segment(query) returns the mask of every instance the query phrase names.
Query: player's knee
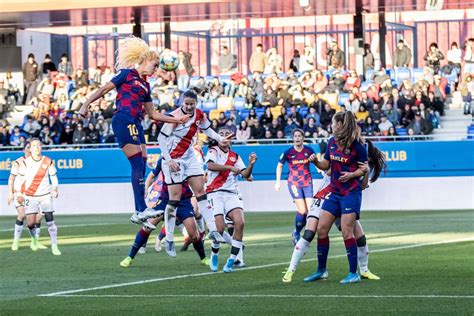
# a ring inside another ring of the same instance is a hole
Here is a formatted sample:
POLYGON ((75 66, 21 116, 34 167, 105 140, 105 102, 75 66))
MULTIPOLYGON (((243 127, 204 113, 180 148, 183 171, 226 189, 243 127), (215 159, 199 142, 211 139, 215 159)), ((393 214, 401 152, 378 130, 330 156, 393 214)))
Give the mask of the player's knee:
POLYGON ((46 222, 50 222, 54 220, 54 217, 52 212, 46 212, 45 214, 44 212, 46 222))
POLYGON ((359 238, 356 240, 358 248, 359 247, 365 247, 366 245, 366 238, 364 234, 363 236, 359 238))
POLYGON ((26 216, 24 215, 26 214, 18 214, 17 216, 17 220, 21 222, 23 222, 26 216))
POLYGON ((351 227, 345 227, 343 224, 342 227, 342 233, 343 239, 348 239, 354 237, 353 233, 353 229, 349 228, 351 227))

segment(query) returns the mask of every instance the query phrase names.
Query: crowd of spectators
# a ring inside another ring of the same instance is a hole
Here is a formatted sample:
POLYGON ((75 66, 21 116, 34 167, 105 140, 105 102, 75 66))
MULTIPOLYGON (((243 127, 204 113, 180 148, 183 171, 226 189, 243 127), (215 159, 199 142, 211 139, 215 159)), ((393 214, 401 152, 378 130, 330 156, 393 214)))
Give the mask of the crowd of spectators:
MULTIPOLYGON (((179 51, 179 67, 173 72, 158 71, 156 76, 149 78, 152 88, 152 97, 157 108, 164 112, 172 110, 178 103, 181 93, 187 89, 193 89, 198 94, 200 103, 213 102, 226 103, 238 99, 244 103, 244 110, 221 111, 218 117, 210 117, 214 129, 225 125, 235 132, 237 139, 243 141, 251 139, 281 139, 290 138, 294 129, 303 129, 307 138, 327 137, 331 132, 331 119, 336 111, 353 111, 364 136, 397 136, 397 129, 404 128, 409 136, 426 135, 436 128, 440 128, 440 118, 444 113, 447 97, 446 89, 449 83, 444 75, 456 72, 458 79, 450 87, 452 103, 458 102, 464 109, 465 114, 471 113, 471 96, 474 91, 474 39, 469 39, 462 51, 454 42, 445 57, 435 43, 431 44, 425 56, 426 68, 414 78, 393 82, 384 68, 375 70, 374 58, 369 45, 365 45, 364 62, 364 73, 360 74, 353 69, 345 70, 345 55, 336 42, 332 42, 327 52, 328 69, 323 71, 314 67, 315 50, 307 45, 301 54, 297 49, 288 67, 284 66, 276 48, 271 48, 265 52, 261 44, 257 45, 249 60, 250 75, 238 72, 237 56, 231 53, 228 47, 222 47, 218 65, 220 77, 196 77, 189 52, 179 51), (332 101, 332 96, 343 94, 349 97, 342 104, 332 101)), ((115 71, 110 67, 97 67, 92 74, 80 68, 74 69, 67 55, 63 55, 57 66, 47 54, 40 66, 36 61, 34 54, 30 54, 23 67, 24 91, 23 95, 9 72, 0 83, 0 106, 4 115, 12 104, 24 104, 33 106, 32 112, 25 115, 24 122, 18 126, 8 126, 6 119, 0 122, 0 146, 20 146, 30 137, 38 137, 46 145, 55 144, 114 143, 115 139, 110 125, 114 110, 115 91, 111 92, 93 105, 89 119, 80 118, 75 112, 92 92, 112 78, 115 71)), ((394 69, 406 67, 411 64, 411 51, 401 39, 394 52, 394 69)), ((144 116, 143 124, 149 142, 156 142, 161 125, 144 116)))

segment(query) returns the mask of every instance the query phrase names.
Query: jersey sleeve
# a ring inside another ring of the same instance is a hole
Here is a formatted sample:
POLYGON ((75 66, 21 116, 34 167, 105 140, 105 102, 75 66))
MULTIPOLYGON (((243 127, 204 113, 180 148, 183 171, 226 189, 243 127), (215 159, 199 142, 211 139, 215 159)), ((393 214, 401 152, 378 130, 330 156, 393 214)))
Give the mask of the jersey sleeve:
POLYGON ((211 124, 209 120, 209 119, 204 116, 203 117, 203 118, 199 125, 197 126, 202 130, 206 130, 210 128, 211 124))
POLYGON ((51 164, 49 168, 48 169, 48 174, 49 176, 53 176, 57 175, 57 170, 52 160, 51 163, 51 164))
POLYGON ((205 161, 206 163, 211 162, 216 162, 217 160, 217 153, 216 149, 212 148, 209 148, 208 153, 207 153, 205 161))
POLYGON ((368 160, 368 153, 366 147, 361 144, 358 142, 356 143, 356 147, 357 161, 360 162, 367 162, 368 160))
POLYGON ((246 168, 246 166, 242 159, 240 155, 238 155, 238 158, 236 163, 235 166, 241 170, 247 169, 246 168))
POLYGON ((115 86, 116 88, 120 87, 124 82, 125 84, 129 71, 130 70, 122 69, 120 70, 119 70, 111 80, 111 81, 115 86))
POLYGON ((168 137, 172 134, 173 130, 173 124, 169 123, 164 123, 160 131, 160 133, 167 137, 168 137))
POLYGON ((281 155, 279 159, 279 163, 284 164, 287 162, 287 152, 289 151, 284 151, 281 155))
POLYGON ((157 162, 156 166, 153 171, 152 171, 156 178, 159 175, 162 170, 162 158, 160 158, 157 162))
POLYGON ((330 147, 333 146, 334 140, 333 138, 330 138, 326 147, 326 150, 324 155, 324 159, 328 161, 330 161, 330 157, 329 150, 330 152, 330 147))
POLYGON ((14 161, 12 164, 12 166, 10 172, 11 175, 16 176, 18 175, 19 167, 19 165, 17 161, 14 161))

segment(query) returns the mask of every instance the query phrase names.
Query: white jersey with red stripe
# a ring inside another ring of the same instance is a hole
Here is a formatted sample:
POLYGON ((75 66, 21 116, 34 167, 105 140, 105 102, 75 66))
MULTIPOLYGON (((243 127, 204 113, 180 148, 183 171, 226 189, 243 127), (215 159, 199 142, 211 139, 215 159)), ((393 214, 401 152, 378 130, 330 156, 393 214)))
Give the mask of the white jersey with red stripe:
MULTIPOLYGON (((193 138, 199 130, 197 129, 205 130, 209 128, 211 124, 200 109, 196 109, 194 114, 186 123, 182 124, 165 123, 160 132, 167 137, 167 146, 172 159, 186 159, 189 155, 194 154, 193 143, 193 138)), ((173 115, 184 114, 180 108, 170 113, 173 115)))
POLYGON ((10 174, 14 176, 17 176, 19 171, 20 165, 22 165, 24 161, 27 158, 24 156, 22 156, 18 158, 12 163, 11 171, 10 169, 10 174))
POLYGON ((57 172, 52 160, 49 157, 43 156, 37 161, 31 156, 24 160, 20 167, 18 175, 22 178, 23 182, 21 191, 27 196, 41 196, 50 194, 51 190, 51 184, 57 185, 57 178, 56 176, 57 172))
POLYGON ((323 200, 331 191, 330 190, 330 184, 331 180, 330 176, 326 173, 324 173, 322 181, 319 188, 317 192, 314 196, 315 199, 323 200))
MULTIPOLYGON (((208 177, 206 187, 206 192, 209 193, 220 191, 232 193, 239 195, 237 175, 229 170, 216 172, 216 171, 207 170, 208 177)), ((242 170, 246 168, 246 167, 240 156, 230 149, 226 152, 222 150, 218 145, 213 147, 209 148, 206 158, 206 163, 211 162, 221 165, 234 166, 242 170)))

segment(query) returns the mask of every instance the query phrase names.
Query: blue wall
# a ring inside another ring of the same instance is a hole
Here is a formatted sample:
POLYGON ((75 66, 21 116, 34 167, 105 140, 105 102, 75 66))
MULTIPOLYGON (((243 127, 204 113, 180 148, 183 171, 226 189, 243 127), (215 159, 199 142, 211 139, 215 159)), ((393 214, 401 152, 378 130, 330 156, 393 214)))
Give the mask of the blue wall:
MULTIPOLYGON (((419 141, 417 142, 381 142, 376 144, 378 148, 385 152, 387 157, 389 170, 385 177, 431 177, 454 176, 474 176, 474 141, 430 142, 419 141)), ((55 160, 61 184, 62 183, 129 182, 130 168, 127 160, 119 149, 84 149, 82 150, 66 150, 45 152, 45 154, 55 160)), ((284 145, 254 145, 252 146, 234 146, 234 150, 242 156, 245 162, 249 161, 247 156, 252 152, 256 152, 259 158, 254 170, 254 179, 259 180, 273 180, 274 178, 276 164, 281 154, 288 146, 284 145)), ((20 156, 21 152, 0 152, 0 184, 6 184, 11 166, 11 162, 20 156)), ((148 167, 153 167, 159 155, 159 148, 149 148, 148 167)), ((321 177, 313 167, 313 174, 315 178, 321 177)), ((319 153, 319 145, 311 145, 315 151, 319 153)))

